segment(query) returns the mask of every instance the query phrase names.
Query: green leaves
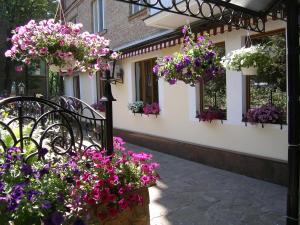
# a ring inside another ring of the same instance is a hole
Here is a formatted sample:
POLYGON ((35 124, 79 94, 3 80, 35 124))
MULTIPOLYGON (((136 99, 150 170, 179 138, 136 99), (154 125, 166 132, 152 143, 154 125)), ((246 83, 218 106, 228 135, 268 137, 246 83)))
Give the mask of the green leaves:
POLYGON ((6 21, 8 26, 9 30, 13 27, 20 25, 25 23, 31 19, 44 19, 53 17, 57 6, 57 1, 53 0, 0 0, 0 20, 6 21))

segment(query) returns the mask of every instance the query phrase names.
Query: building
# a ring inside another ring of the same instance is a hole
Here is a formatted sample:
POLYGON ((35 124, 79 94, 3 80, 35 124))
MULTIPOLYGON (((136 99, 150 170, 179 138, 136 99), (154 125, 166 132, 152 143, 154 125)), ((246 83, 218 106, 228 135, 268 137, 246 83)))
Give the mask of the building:
MULTIPOLYGON (((164 12, 154 10, 110 0, 74 0, 66 0, 64 4, 66 17, 70 21, 83 23, 85 30, 101 33, 111 40, 111 47, 124 53, 118 63, 124 72, 124 82, 113 86, 113 95, 117 100, 114 104, 114 125, 116 134, 123 136, 129 141, 168 153, 220 168, 281 184, 287 184, 288 133, 286 124, 252 124, 243 122, 243 117, 249 108, 255 107, 257 103, 253 97, 253 92, 261 90, 256 88, 266 82, 255 82, 235 71, 226 71, 226 78, 223 83, 226 94, 218 98, 220 103, 226 112, 226 119, 209 122, 200 122, 196 117, 197 113, 208 107, 213 97, 206 98, 208 92, 201 86, 192 87, 180 82, 172 86, 161 79, 157 80, 152 75, 152 69, 156 58, 171 54, 180 50, 182 40, 181 27, 188 22, 192 24, 193 32, 200 36, 205 32, 209 33, 211 39, 225 54, 233 50, 244 46, 247 34, 246 30, 237 30, 230 26, 223 26, 164 12), (139 100, 147 102, 158 102, 161 110, 158 116, 153 115, 135 114, 128 110, 128 104, 139 100)), ((99 75, 89 78, 87 74, 78 74, 72 77, 64 77, 65 94, 78 97, 90 104, 100 99, 102 91, 99 75)), ((284 36, 286 23, 269 17, 264 36, 250 32, 255 43, 261 41, 268 36, 284 36)), ((283 81, 281 95, 282 104, 286 106, 286 82, 283 81)), ((256 95, 261 97, 260 101, 267 101, 269 96, 256 95)))

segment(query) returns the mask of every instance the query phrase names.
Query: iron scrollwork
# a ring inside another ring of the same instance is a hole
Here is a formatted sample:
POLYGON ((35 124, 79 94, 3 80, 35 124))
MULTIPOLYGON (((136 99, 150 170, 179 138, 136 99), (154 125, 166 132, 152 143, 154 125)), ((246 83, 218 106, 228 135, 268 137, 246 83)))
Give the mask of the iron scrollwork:
POLYGON ((34 149, 28 158, 36 156, 44 149, 48 149, 49 151, 58 156, 80 151, 84 151, 92 147, 100 150, 105 148, 105 118, 88 105, 78 99, 63 97, 59 97, 56 102, 34 97, 14 97, 4 99, 0 101, 0 150, 7 151, 9 148, 19 146, 22 150, 24 147, 34 149), (75 100, 78 105, 74 105, 75 100))
POLYGON ((227 24, 239 29, 244 29, 253 31, 258 32, 265 32, 265 24, 267 15, 273 14, 271 13, 274 8, 268 9, 268 12, 257 12, 253 10, 242 7, 231 3, 231 0, 180 0, 182 1, 172 0, 168 1, 162 0, 115 0, 118 1, 124 2, 126 3, 140 5, 146 7, 177 14, 210 21, 214 23, 227 24))

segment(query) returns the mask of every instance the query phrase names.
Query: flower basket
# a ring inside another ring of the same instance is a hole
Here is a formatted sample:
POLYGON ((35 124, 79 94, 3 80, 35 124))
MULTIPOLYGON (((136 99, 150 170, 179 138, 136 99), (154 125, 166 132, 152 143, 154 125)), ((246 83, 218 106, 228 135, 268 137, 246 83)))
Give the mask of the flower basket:
POLYGON ((249 67, 241 67, 242 76, 243 75, 248 76, 253 75, 257 75, 257 72, 258 68, 253 66, 249 67))
POLYGON ((116 59, 119 55, 108 48, 110 41, 96 34, 91 34, 87 32, 81 32, 82 24, 67 23, 57 22, 53 19, 38 22, 31 20, 26 25, 18 27, 12 31, 13 35, 11 39, 12 45, 11 49, 5 52, 5 56, 13 59, 13 60, 27 64, 30 64, 35 61, 40 60, 45 61, 50 66, 50 70, 54 72, 67 72, 70 76, 75 71, 92 74, 100 70, 106 70, 109 66, 106 59, 116 59))
POLYGON ((221 62, 226 69, 238 71, 242 71, 243 76, 244 75, 257 75, 259 71, 263 71, 270 62, 270 55, 266 47, 267 46, 258 45, 254 45, 247 48, 245 47, 232 51, 225 56, 223 57, 221 62))
POLYGON ((173 85, 179 80, 184 82, 189 85, 194 86, 195 84, 203 81, 206 82, 213 79, 217 76, 222 75, 224 71, 224 69, 220 62, 220 58, 214 48, 213 42, 209 40, 209 35, 201 36, 197 38, 197 42, 194 42, 195 38, 193 34, 188 26, 184 26, 182 31, 184 36, 184 40, 182 50, 178 52, 171 56, 166 56, 157 60, 157 64, 153 67, 153 73, 157 76, 165 79, 169 84, 173 85))

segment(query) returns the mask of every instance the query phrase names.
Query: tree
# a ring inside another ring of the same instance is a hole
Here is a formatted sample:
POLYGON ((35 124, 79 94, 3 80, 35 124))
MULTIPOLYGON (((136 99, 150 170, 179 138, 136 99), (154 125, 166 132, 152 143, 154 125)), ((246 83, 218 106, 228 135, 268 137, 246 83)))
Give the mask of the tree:
MULTIPOLYGON (((11 36, 11 30, 18 26, 26 23, 32 19, 39 20, 54 17, 55 10, 57 6, 58 2, 57 0, 0 0, 0 21, 5 24, 7 37, 10 38, 11 36)), ((9 58, 6 58, 5 65, 5 79, 4 84, 6 89, 8 89, 9 84, 10 70, 10 66, 11 62, 9 58)), ((9 49, 11 45, 9 39, 2 44, 6 44, 6 49, 9 49)))

